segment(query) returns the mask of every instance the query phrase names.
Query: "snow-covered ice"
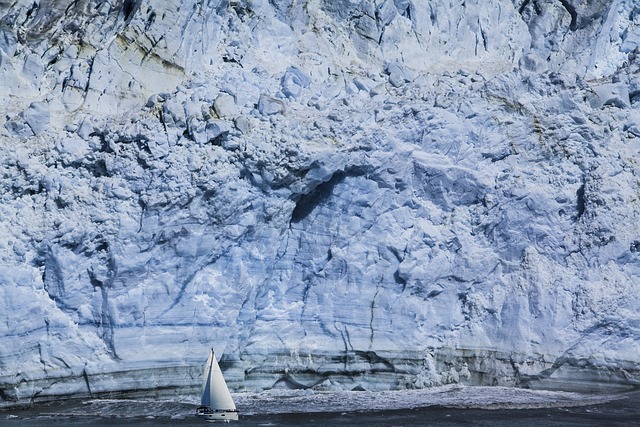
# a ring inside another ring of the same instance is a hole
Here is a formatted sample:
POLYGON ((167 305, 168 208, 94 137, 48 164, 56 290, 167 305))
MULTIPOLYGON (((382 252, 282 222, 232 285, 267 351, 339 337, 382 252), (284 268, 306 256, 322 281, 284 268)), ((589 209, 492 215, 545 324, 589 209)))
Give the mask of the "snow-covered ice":
POLYGON ((0 305, 0 406, 67 396, 85 396, 157 390, 186 394, 198 389, 203 361, 211 345, 222 356, 221 365, 233 391, 286 388, 335 391, 419 389, 450 384, 513 386, 580 391, 625 390, 640 383, 639 182, 640 10, 634 1, 391 1, 131 0, 31 1, 0 2, 0 305))

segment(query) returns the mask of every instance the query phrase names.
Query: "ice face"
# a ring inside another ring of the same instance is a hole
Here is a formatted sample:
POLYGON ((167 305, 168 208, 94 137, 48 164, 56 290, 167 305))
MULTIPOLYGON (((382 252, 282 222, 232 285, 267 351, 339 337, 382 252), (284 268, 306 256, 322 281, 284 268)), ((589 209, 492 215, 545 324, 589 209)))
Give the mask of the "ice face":
POLYGON ((1 195, 0 377, 2 405, 54 396, 168 390, 189 391, 199 389, 201 365, 213 345, 232 390, 292 388, 388 390, 457 383, 579 390, 626 387, 639 383, 638 219, 638 72, 639 15, 633 2, 428 2, 218 2, 125 0, 113 2, 0 2, 0 92, 5 123, 0 132, 1 195))

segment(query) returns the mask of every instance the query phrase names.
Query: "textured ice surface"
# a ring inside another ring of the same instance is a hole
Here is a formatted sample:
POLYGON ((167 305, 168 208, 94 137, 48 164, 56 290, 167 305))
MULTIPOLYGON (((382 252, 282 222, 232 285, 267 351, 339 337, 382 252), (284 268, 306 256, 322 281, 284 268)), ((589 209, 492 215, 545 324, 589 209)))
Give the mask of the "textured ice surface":
POLYGON ((634 1, 361 1, 63 1, 39 1, 0 2, 0 94, 3 125, 0 129, 0 337, 0 398, 3 406, 64 395, 99 396, 105 393, 183 393, 197 390, 207 350, 213 345, 232 390, 287 388, 328 390, 420 388, 453 383, 578 390, 625 389, 639 383, 640 331, 638 202, 640 11, 634 1))

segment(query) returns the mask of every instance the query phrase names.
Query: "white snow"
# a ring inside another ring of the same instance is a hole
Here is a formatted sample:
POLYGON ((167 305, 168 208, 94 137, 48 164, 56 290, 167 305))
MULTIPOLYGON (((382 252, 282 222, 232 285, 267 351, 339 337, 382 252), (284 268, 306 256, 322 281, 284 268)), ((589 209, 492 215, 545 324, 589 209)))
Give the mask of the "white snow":
POLYGON ((224 356, 221 365, 231 389, 255 391, 282 387, 380 391, 457 384, 513 386, 566 390, 622 390, 640 383, 640 332, 638 198, 640 135, 638 120, 640 14, 634 1, 587 2, 471 1, 211 1, 19 1, 0 3, 0 306, 0 406, 64 395, 89 396, 103 392, 172 387, 187 392, 198 388, 201 365, 210 346, 224 356))

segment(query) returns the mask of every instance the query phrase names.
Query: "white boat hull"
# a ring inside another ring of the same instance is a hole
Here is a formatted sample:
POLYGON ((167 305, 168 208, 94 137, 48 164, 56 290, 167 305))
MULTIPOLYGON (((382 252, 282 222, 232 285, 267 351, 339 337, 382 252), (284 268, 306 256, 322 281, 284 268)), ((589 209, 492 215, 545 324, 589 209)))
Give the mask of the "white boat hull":
POLYGON ((238 411, 217 410, 215 411, 208 408, 198 408, 195 415, 208 421, 238 421, 238 411))

